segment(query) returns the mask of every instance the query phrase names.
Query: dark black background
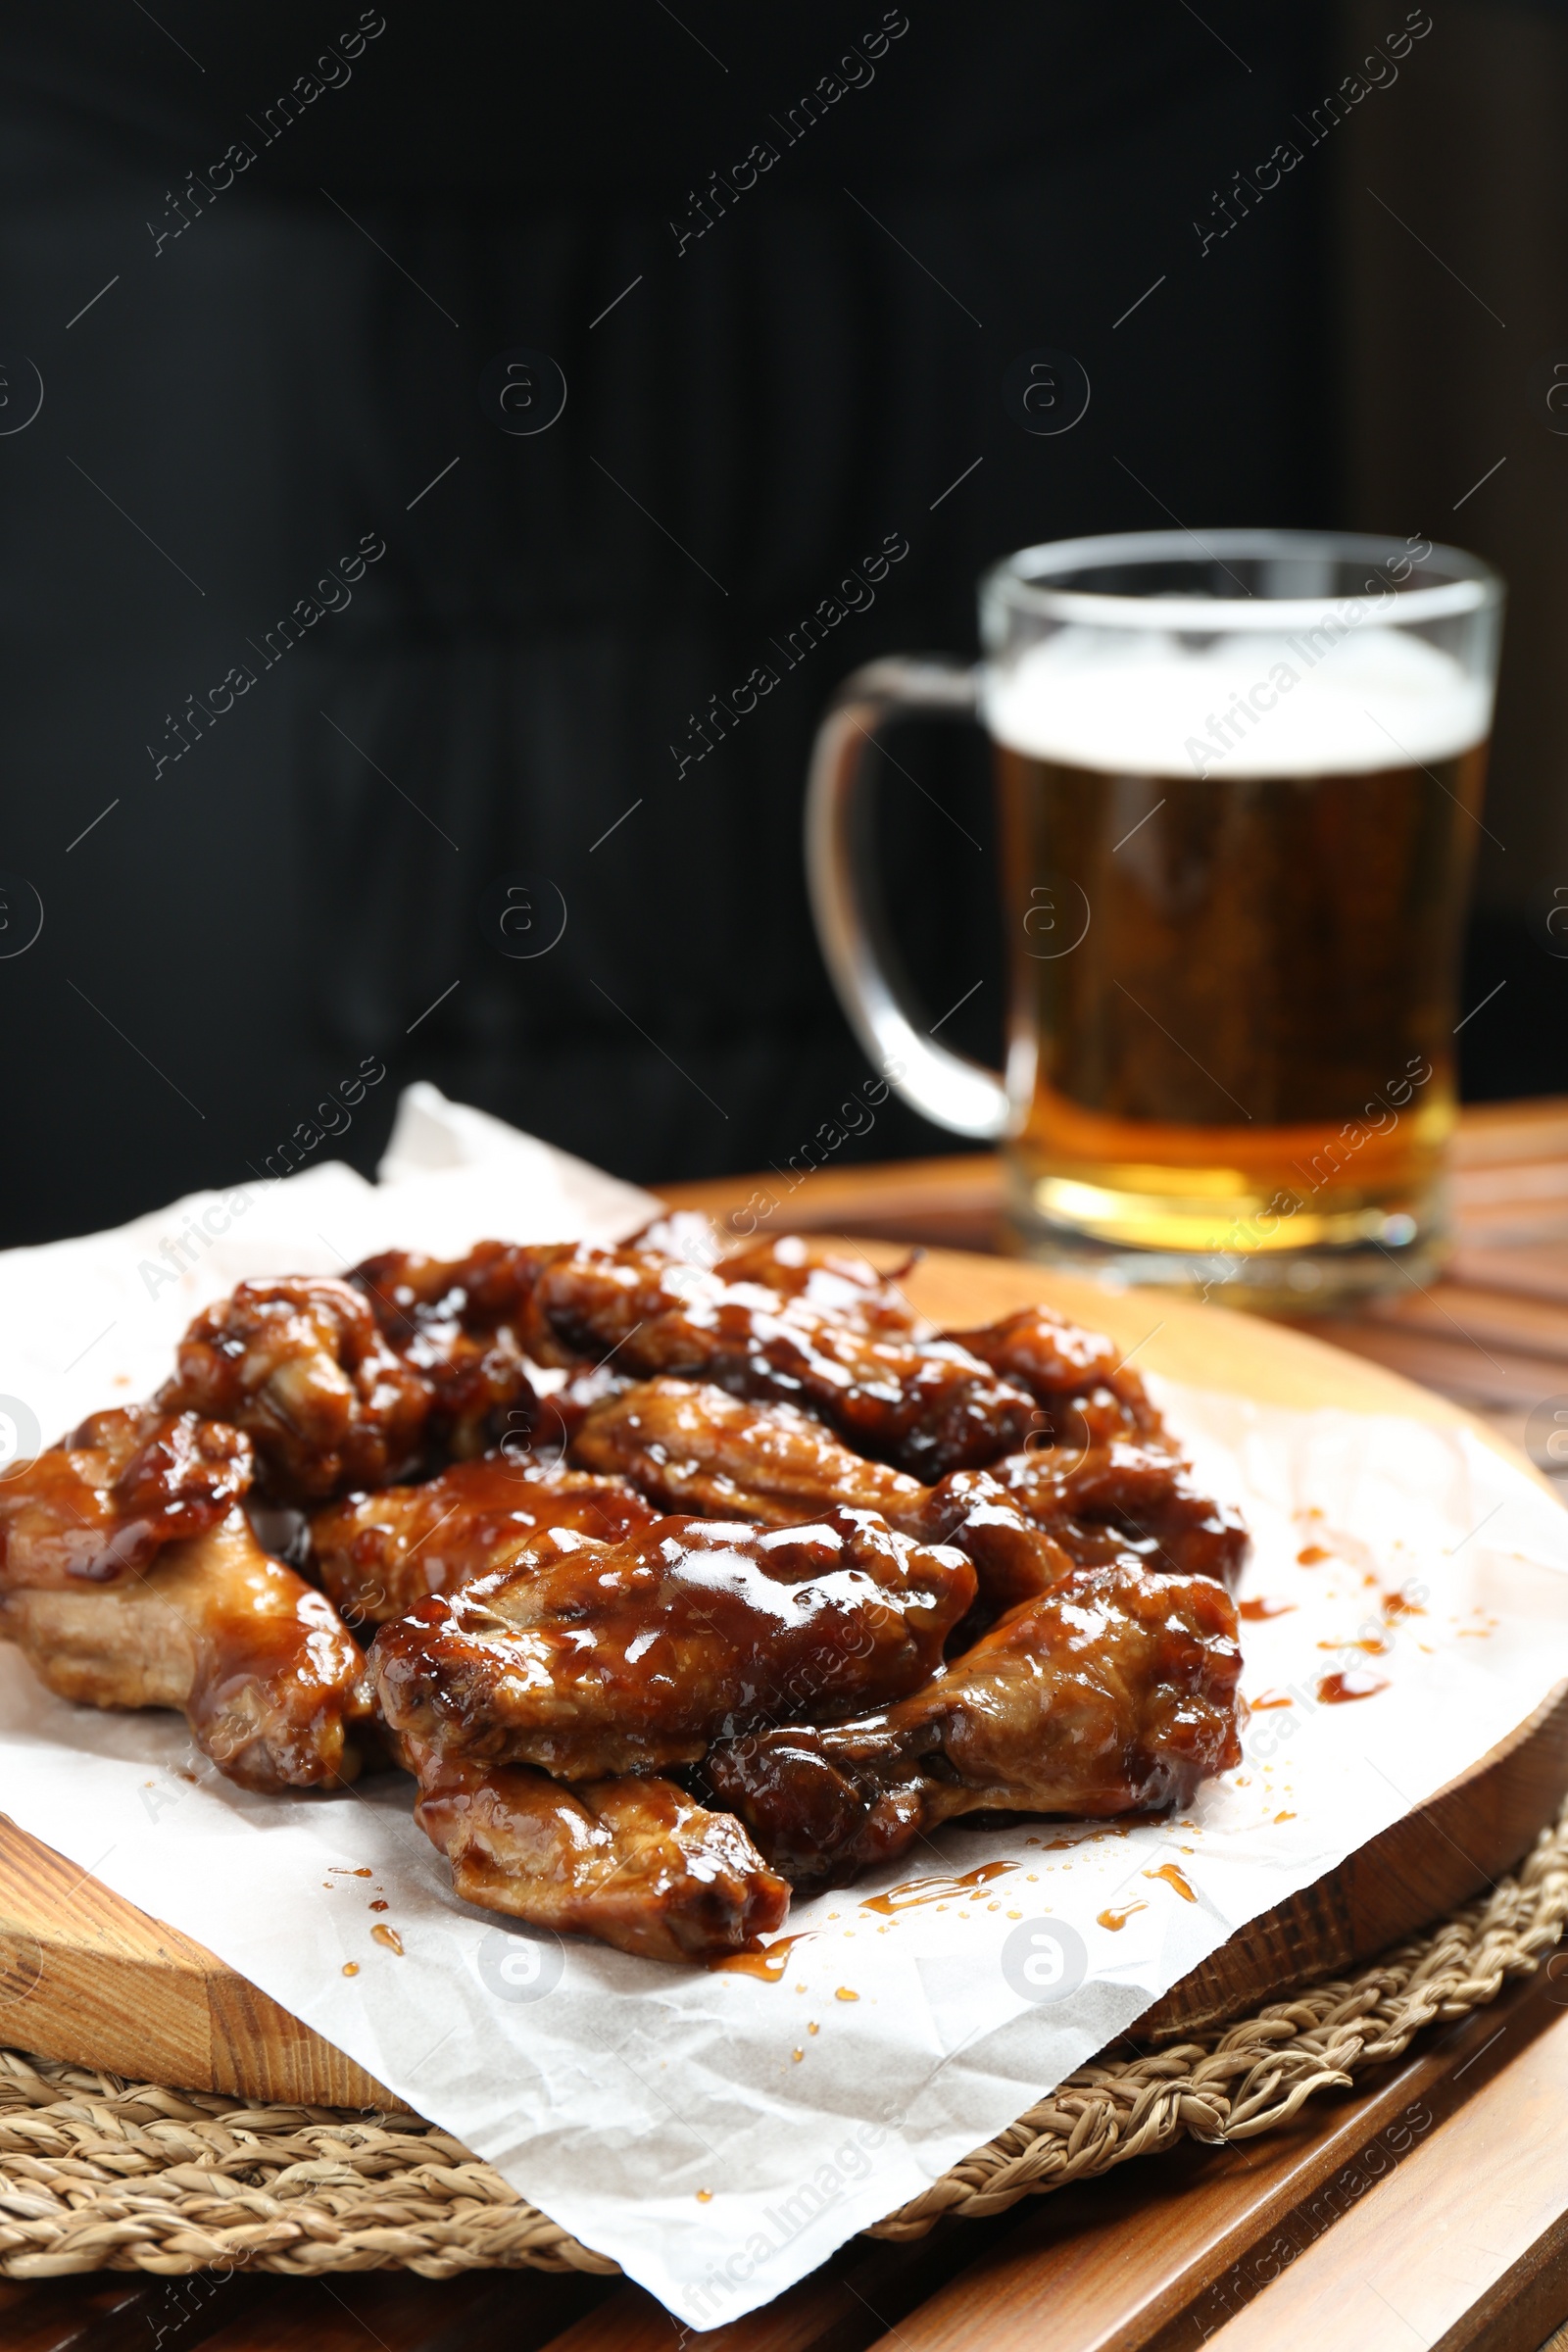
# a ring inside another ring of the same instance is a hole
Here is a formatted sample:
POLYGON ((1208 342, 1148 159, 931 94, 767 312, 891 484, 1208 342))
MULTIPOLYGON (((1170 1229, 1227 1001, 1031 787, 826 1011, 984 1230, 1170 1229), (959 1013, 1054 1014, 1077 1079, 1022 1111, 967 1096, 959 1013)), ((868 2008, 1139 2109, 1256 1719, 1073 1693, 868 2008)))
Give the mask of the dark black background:
MULTIPOLYGON (((690 189, 730 166, 884 14, 872 5, 418 9, 394 1, 348 81, 265 146, 257 122, 359 11, 165 1, 156 18, 119 1, 13 18, 4 35, 0 260, 9 413, 22 414, 30 358, 46 385, 37 421, 0 440, 0 872, 27 877, 46 906, 38 944, 0 967, 5 1113, 0 1240, 31 1240, 111 1221, 257 1166, 365 1055, 389 1065, 345 1145, 372 1165, 401 1083, 417 1075, 633 1178, 755 1168, 798 1152, 864 1069, 816 956, 800 871, 801 791, 815 715, 850 667, 895 647, 972 649, 975 575, 1008 548, 1068 533, 1182 523, 1348 523, 1488 543, 1485 499, 1450 516, 1356 476, 1344 189, 1360 125, 1312 155, 1231 237, 1202 255, 1192 223, 1354 64, 1360 20, 1320 6, 909 4, 907 32, 708 235, 676 253, 690 189), (679 776, 668 746, 891 531, 910 544, 869 612, 850 618, 710 759, 679 776), (1094 384, 1088 416, 1059 439, 1022 433, 1001 401, 1007 363, 1039 344, 1076 353, 1094 384), (551 353, 570 388, 560 422, 533 438, 499 431, 478 397, 485 364, 514 345, 551 353), (484 894, 513 871, 561 889, 569 918, 560 946, 534 962, 503 958, 480 932, 484 894), (368 531, 388 548, 341 611, 267 670, 249 650, 368 531), (183 760, 153 773, 168 714, 250 659, 258 684, 183 760), (241 138, 259 151, 246 174, 155 253, 175 191, 241 138)), ((1000 964, 981 747, 927 728, 906 735, 882 789, 884 849, 904 942, 933 1011, 983 982, 944 1035, 996 1058, 1000 964)), ((1558 971, 1494 893, 1474 939, 1475 993, 1511 971, 1514 989, 1464 1037, 1472 1095, 1559 1084, 1558 971)), ((856 1150, 875 1157, 951 1146, 893 1102, 856 1150)), ((1440 24, 1366 118, 1416 108, 1440 24)), ((1454 334, 1492 334, 1412 247, 1396 258, 1456 305, 1454 334)))

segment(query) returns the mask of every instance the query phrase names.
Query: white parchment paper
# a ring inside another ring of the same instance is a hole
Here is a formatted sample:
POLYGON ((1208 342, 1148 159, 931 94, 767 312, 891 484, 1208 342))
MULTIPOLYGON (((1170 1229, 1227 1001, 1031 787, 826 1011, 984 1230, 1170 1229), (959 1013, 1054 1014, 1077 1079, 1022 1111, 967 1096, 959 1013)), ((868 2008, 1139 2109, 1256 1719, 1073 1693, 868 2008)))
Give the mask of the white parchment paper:
MULTIPOLYGON (((1465 1432, 1330 1410, 1304 1414, 1153 1383, 1204 1474, 1243 1502, 1255 1538, 1244 1592, 1289 1607, 1243 1627, 1250 1716, 1243 1764, 1177 1821, 1127 1829, 1019 1823, 998 1832, 951 1828, 880 1876, 796 1905, 766 1975, 658 1967, 590 1944, 531 1936, 452 1898, 444 1863, 412 1825, 410 1784, 392 1775, 339 1796, 259 1797, 222 1783, 169 1716, 106 1715, 52 1699, 12 1652, 0 1650, 0 1804, 16 1821, 138 1905, 195 1936, 486 2159, 551 2216, 616 2260, 692 2327, 711 2328, 768 2300, 1022 2112, 1247 1921, 1321 1875, 1512 1731, 1568 1673, 1568 1513, 1465 1432), (1334 1674, 1383 1686, 1348 1703, 1323 1703, 1320 1688, 1334 1674), (376 1923, 396 1928, 401 1955, 372 1938, 376 1923)), ((519 1239, 624 1236, 650 1213, 648 1198, 422 1088, 410 1090, 378 1187, 333 1164, 241 1196, 200 1196, 116 1233, 0 1256, 0 1389, 38 1417, 46 1444, 83 1410, 151 1389, 193 1308, 248 1273, 339 1269, 373 1247, 460 1248, 491 1231, 519 1239), (228 1203, 229 1223, 163 1285, 149 1278, 212 1202, 228 1203)), ((0 2027, 25 2041, 22 2005, 0 2027)))

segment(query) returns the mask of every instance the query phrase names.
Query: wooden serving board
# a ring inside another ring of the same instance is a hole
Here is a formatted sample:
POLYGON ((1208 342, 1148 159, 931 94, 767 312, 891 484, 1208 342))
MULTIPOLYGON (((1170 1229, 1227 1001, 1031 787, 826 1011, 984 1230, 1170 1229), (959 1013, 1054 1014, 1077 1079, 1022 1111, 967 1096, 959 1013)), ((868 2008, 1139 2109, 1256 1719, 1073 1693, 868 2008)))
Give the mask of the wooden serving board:
MULTIPOLYGON (((0 1819, 0 2039, 17 2046, 162 2083, 311 2105, 400 2107, 376 2080, 197 1943, 144 1914, 10 1823, 0 1819)), ((1240 1932, 1154 2006, 1138 2030, 1164 2039, 1368 1957, 1478 1893, 1519 1860, 1568 1791, 1568 1690, 1451 1785, 1348 1859, 1336 1872, 1240 1932)), ((904 1282, 913 1304, 945 1325, 977 1325, 1040 1298, 1112 1336, 1143 1367, 1188 1383, 1293 1407, 1391 1412, 1448 1426, 1469 1421, 1458 1407, 1372 1363, 1273 1323, 1155 1294, 1105 1294, 1092 1284, 1013 1261, 934 1250, 904 1282)), ((1529 1465, 1481 1424, 1468 1422, 1485 1441, 1528 1472, 1529 1465)), ((887 1244, 865 1246, 885 1265, 902 1254, 887 1244)))

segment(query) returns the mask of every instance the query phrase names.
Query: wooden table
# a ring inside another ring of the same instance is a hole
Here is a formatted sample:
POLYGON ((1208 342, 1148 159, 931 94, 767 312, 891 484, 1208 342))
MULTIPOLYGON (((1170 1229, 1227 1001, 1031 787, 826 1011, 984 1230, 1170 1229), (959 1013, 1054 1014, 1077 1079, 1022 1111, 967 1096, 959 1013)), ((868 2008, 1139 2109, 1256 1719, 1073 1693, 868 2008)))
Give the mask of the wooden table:
MULTIPOLYGON (((720 2352, 1169 2352, 1218 2339, 1225 2352, 1298 2352, 1304 2338, 1356 2352, 1408 2352, 1411 2346, 1536 2352, 1568 2318, 1568 1947, 1538 1976, 1348 2093, 1319 2097, 1288 2131, 1227 2149, 1193 2145, 978 2224, 956 2223, 904 2248, 857 2241, 760 2315, 695 2339, 635 2286, 494 2272, 437 2283, 397 2273, 296 2282, 267 2277, 162 2280, 116 2275, 0 2286, 0 2348, 21 2352, 679 2352, 694 2342, 720 2352)), ((1466 1114, 1457 1152, 1458 1248, 1445 1278, 1358 1315, 1309 1328, 1446 1394, 1520 1442, 1536 1406, 1568 1391, 1568 1102, 1491 1107, 1466 1114)), ((971 1156, 810 1175, 790 1192, 776 1176, 667 1188, 670 1201, 726 1215, 765 1188, 779 1199, 763 1230, 831 1230, 967 1249, 1001 1247, 1001 1191, 993 1158, 971 1156)))

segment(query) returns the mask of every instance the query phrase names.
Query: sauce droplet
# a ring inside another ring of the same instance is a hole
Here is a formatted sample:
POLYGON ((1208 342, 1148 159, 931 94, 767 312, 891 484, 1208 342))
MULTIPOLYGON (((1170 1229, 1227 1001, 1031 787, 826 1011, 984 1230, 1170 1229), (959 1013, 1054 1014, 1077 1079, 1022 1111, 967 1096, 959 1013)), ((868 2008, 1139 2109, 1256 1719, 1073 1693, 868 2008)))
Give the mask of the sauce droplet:
POLYGON ((369 1866, 362 1866, 354 1870, 353 1875, 360 1878, 368 1879, 374 1875, 369 1866))
POLYGON ((1152 1870, 1142 1873, 1146 1879, 1160 1880, 1169 1885, 1187 1902, 1197 1902, 1197 1896, 1177 1865, 1168 1861, 1152 1870))
POLYGON ((1297 1605, 1276 1596, 1258 1595, 1241 1601, 1238 1605, 1238 1614, 1241 1619, 1250 1622, 1266 1621, 1294 1611, 1297 1605))
POLYGON ((1147 1908, 1145 1900, 1137 1899, 1115 1908, 1108 1907, 1097 1915, 1099 1925, 1109 1931, 1118 1932, 1124 1927, 1129 1917, 1147 1908))
POLYGON ((801 2048, 795 2048, 791 2053, 793 2061, 800 2062, 804 2060, 805 2051, 801 2048))
POLYGON ((1291 1706, 1294 1702, 1289 1693, 1270 1688, 1258 1693, 1248 1702, 1252 1712, 1291 1706))
POLYGON ((389 1909, 389 1904, 386 1898, 373 1898, 370 1902, 368 1907, 373 1911, 381 1912, 389 1909))
POLYGON ((819 2032, 819 2026, 817 2022, 813 2021, 808 2021, 808 2033, 811 2035, 816 2035, 819 2032))
POLYGON ((404 1949, 401 1938, 397 1931, 383 1922, 378 1922, 371 1928, 371 1936, 374 1940, 395 1953, 401 1955, 404 1949))
POLYGON ((858 1993, 845 1985, 837 1988, 835 1997, 842 2002, 857 2002, 859 1998, 858 1993))
POLYGON ((1331 1551, 1318 1544, 1308 1544, 1298 1551, 1297 1558, 1298 1564, 1305 1566, 1314 1566, 1334 1556, 1331 1551))
POLYGON ((1427 1614, 1425 1608, 1401 1590, 1386 1593, 1383 1600, 1383 1614, 1390 1618, 1427 1614))
POLYGON ((1366 1698, 1388 1688, 1388 1679, 1372 1673, 1367 1669, 1352 1669, 1325 1676, 1319 1683, 1317 1692, 1319 1700, 1326 1704, 1337 1704, 1366 1698))
POLYGON ((705 2202, 711 2201, 713 2192, 707 2188, 699 2188, 695 2193, 698 2201, 705 2202))
POLYGON ((360 1973, 360 1963, 351 1960, 343 1965, 342 1974, 346 1977, 352 1977, 360 1973))
POLYGON ((1294 1811, 1280 1811, 1273 1817, 1276 1824, 1284 1822, 1298 1817, 1294 1811))

